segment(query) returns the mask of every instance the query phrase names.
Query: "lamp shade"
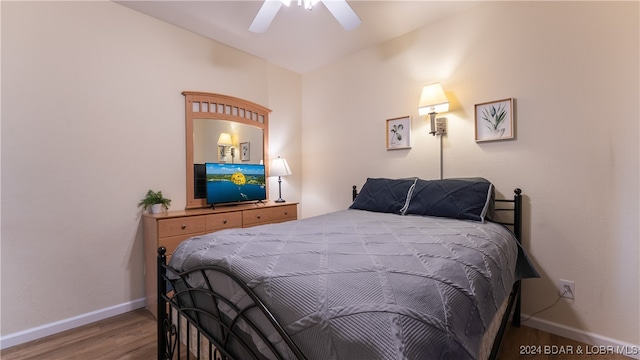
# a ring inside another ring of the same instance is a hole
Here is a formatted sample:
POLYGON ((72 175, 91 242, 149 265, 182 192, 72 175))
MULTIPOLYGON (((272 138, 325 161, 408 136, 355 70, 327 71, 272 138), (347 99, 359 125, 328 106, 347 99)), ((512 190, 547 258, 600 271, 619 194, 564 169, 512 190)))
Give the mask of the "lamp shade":
POLYGON ((287 162, 285 159, 278 156, 276 159, 272 159, 270 164, 269 173, 270 171, 270 176, 287 176, 292 174, 287 162))
POLYGON ((232 143, 231 135, 228 133, 221 133, 218 139, 218 145, 227 146, 233 146, 233 141, 232 143))
POLYGON ((449 102, 440 84, 438 83, 434 83, 423 87, 418 110, 419 115, 426 115, 430 113, 436 113, 447 112, 449 108, 449 102))

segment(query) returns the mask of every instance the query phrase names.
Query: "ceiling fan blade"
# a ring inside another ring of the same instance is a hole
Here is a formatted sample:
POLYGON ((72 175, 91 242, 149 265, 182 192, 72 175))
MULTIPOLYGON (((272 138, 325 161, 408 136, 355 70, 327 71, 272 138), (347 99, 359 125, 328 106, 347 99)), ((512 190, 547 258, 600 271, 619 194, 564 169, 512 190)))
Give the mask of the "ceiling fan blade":
POLYGON ((333 15, 336 19, 343 27, 347 31, 353 30, 361 24, 361 20, 345 0, 323 0, 322 2, 333 15))
POLYGON ((250 31, 256 33, 261 33, 265 32, 272 22, 283 3, 281 0, 265 0, 249 28, 250 31))

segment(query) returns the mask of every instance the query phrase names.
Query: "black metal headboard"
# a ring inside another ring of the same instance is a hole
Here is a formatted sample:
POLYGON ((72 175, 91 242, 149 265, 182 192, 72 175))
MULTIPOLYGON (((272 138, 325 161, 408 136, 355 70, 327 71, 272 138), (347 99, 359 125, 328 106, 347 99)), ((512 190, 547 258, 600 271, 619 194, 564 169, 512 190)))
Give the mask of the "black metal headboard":
POLYGON ((496 207, 494 210, 496 212, 502 212, 509 211, 513 212, 513 216, 512 221, 503 221, 499 220, 494 222, 507 226, 512 226, 514 234, 519 243, 522 241, 521 234, 522 236, 522 191, 519 187, 514 190, 514 195, 513 199, 495 199, 495 203, 496 207), (507 207, 497 207, 500 205, 504 205, 507 207))

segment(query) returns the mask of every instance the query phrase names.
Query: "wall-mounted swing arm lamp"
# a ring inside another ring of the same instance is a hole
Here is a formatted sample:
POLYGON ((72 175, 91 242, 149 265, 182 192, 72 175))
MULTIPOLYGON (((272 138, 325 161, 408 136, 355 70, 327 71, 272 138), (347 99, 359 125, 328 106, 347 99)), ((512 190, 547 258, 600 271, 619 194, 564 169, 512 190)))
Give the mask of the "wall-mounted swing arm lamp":
POLYGON ((430 132, 433 136, 440 135, 440 179, 443 179, 443 142, 442 138, 446 133, 446 118, 436 118, 437 113, 447 112, 449 108, 449 102, 440 84, 438 83, 434 83, 423 87, 418 109, 418 112, 420 116, 428 115, 430 122, 430 132))
POLYGON ((271 159, 269 171, 270 171, 270 176, 278 176, 279 198, 274 202, 280 203, 285 201, 281 195, 281 181, 282 183, 281 177, 291 175, 292 173, 290 169, 286 160, 279 156, 275 159, 271 159))
POLYGON ((234 151, 233 142, 230 134, 222 132, 219 137, 217 144, 219 149, 220 157, 220 162, 226 162, 226 157, 227 149, 230 148, 230 153, 232 157, 232 162, 233 164, 235 152, 234 151))

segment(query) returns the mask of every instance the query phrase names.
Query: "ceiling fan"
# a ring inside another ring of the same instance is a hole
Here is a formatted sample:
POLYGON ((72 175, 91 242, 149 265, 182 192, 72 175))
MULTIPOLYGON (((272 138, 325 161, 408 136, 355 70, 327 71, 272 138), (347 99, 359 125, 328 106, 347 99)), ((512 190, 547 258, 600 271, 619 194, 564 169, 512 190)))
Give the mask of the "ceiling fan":
MULTIPOLYGON (((345 30, 349 31, 354 29, 361 24, 360 18, 356 15, 352 8, 347 4, 346 0, 298 0, 298 6, 304 5, 305 9, 310 9, 319 2, 323 3, 345 30)), ((289 6, 292 0, 265 0, 249 28, 250 32, 261 33, 265 32, 275 17, 282 5, 289 6)))

